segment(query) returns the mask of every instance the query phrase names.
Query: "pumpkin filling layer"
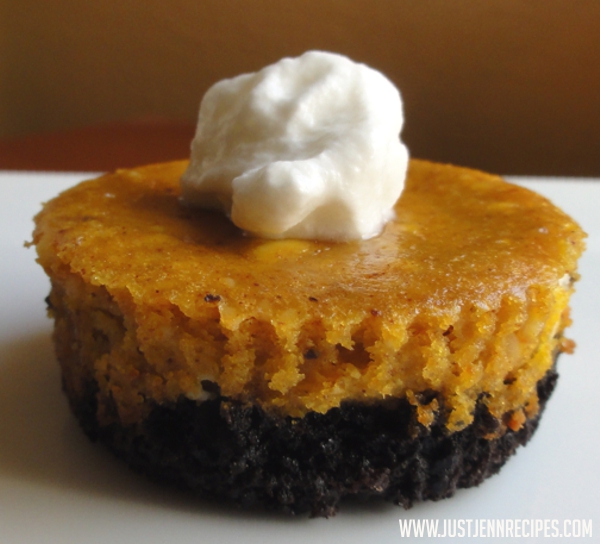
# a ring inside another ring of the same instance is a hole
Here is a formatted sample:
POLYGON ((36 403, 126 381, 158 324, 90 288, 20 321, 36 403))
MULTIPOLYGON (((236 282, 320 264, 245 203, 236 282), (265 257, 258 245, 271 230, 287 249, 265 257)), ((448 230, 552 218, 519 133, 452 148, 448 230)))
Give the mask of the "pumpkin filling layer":
POLYGON ((183 161, 121 171, 78 185, 47 204, 38 217, 34 239, 41 263, 54 284, 49 300, 56 321, 55 339, 67 390, 77 397, 90 379, 98 383, 98 420, 105 425, 116 419, 127 425, 146 417, 151 405, 177 401, 181 397, 201 402, 218 396, 255 405, 270 413, 300 418, 309 412, 325 413, 345 401, 369 403, 404 397, 417 409, 418 421, 427 428, 435 418, 443 398, 447 430, 458 431, 471 423, 477 400, 481 398, 492 415, 514 431, 538 411, 536 384, 551 369, 556 352, 569 351, 571 343, 563 338, 576 263, 583 249, 583 232, 571 219, 539 195, 478 171, 412 160, 404 192, 396 206, 396 217, 380 236, 365 241, 333 243, 292 240, 270 241, 247 237, 219 213, 187 209, 179 200, 179 179, 187 164, 183 161), (102 399, 110 399, 110 411, 102 399))

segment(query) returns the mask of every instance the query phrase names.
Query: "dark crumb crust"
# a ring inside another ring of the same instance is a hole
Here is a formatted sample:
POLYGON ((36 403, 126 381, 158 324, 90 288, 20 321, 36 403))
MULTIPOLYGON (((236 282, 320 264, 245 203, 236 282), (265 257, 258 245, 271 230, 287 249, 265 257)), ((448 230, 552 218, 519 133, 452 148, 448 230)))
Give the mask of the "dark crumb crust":
POLYGON ((310 413, 301 419, 274 417, 257 407, 219 399, 197 403, 186 398, 170 405, 156 405, 146 420, 134 426, 125 427, 115 424, 101 428, 96 421, 96 387, 92 382, 82 399, 70 398, 72 407, 88 437, 104 443, 133 468, 152 477, 191 489, 198 494, 221 497, 245 506, 257 506, 296 514, 309 512, 311 516, 330 516, 336 513, 341 499, 346 496, 378 496, 408 508, 416 501, 442 499, 453 495, 457 489, 475 486, 498 471, 519 445, 526 443, 535 431, 542 411, 555 386, 558 375, 552 369, 537 385, 541 413, 527 421, 518 432, 508 431, 498 438, 484 438, 497 430, 498 422, 490 414, 481 399, 477 404, 474 422, 459 432, 447 434, 441 416, 428 430, 416 422, 415 408, 405 400, 397 401, 394 406, 381 404, 368 406, 348 403, 325 414, 310 413))

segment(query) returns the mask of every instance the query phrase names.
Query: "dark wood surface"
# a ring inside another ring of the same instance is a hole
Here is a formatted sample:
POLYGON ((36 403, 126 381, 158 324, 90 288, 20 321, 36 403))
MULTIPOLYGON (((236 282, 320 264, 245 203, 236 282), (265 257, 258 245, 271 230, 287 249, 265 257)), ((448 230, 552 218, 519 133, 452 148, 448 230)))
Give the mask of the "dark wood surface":
POLYGON ((38 133, 16 138, 0 138, 0 170, 44 171, 65 172, 101 172, 172 160, 189 158, 191 141, 195 131, 195 125, 185 122, 160 119, 105 124, 47 133, 38 133))
POLYGON ((195 127, 187 123, 161 120, 110 124, 66 130, 58 132, 30 135, 20 138, 0 139, 0 170, 67 171, 105 171, 189 157, 190 144, 194 134, 195 127))

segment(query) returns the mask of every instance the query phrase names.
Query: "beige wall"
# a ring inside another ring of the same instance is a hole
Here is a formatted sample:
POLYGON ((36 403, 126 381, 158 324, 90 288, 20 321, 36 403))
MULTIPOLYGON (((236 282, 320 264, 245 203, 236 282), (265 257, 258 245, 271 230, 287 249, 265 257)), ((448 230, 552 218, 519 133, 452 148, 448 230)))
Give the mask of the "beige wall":
POLYGON ((8 136, 143 116, 157 115, 194 120, 201 95, 214 80, 258 68, 285 55, 295 55, 313 47, 341 52, 384 71, 402 89, 407 119, 404 135, 414 155, 507 173, 600 175, 600 1, 594 0, 97 0, 0 0, 0 135, 8 136))

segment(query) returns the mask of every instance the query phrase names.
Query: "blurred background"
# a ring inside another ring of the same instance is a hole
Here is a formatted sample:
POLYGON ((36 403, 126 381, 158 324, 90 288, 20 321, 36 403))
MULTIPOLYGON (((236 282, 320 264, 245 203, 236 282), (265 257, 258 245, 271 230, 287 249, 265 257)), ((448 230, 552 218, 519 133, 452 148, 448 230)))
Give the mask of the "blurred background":
POLYGON ((285 56, 295 56, 311 48, 339 52, 377 68, 395 82, 404 96, 406 121, 403 136, 413 156, 475 167, 503 174, 600 176, 600 3, 596 0, 301 0, 97 0, 0 0, 0 168, 19 167, 57 169, 71 157, 71 169, 98 170, 187 156, 201 95, 217 80, 260 68, 285 56))

